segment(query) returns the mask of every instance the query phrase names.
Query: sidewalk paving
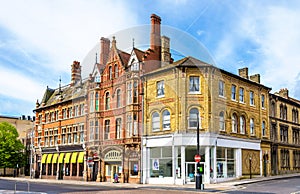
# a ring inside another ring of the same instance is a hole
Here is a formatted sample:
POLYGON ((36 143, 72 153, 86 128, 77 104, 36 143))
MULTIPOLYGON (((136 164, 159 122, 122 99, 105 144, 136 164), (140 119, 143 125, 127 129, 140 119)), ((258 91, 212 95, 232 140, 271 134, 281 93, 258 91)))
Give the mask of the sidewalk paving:
MULTIPOLYGON (((63 184, 80 185, 103 186, 114 186, 122 188, 136 188, 153 189, 184 190, 191 190, 195 189, 195 184, 178 185, 154 184, 140 184, 122 183, 100 182, 88 182, 72 180, 66 180, 44 179, 31 179, 28 177, 0 177, 2 179, 14 181, 24 181, 40 183, 46 183, 63 184)), ((265 177, 254 177, 251 179, 246 179, 236 180, 225 182, 210 184, 204 184, 204 191, 219 191, 232 190, 236 189, 245 184, 249 184, 257 182, 273 180, 278 179, 284 179, 293 177, 300 176, 300 172, 296 174, 292 174, 280 175, 265 177)))

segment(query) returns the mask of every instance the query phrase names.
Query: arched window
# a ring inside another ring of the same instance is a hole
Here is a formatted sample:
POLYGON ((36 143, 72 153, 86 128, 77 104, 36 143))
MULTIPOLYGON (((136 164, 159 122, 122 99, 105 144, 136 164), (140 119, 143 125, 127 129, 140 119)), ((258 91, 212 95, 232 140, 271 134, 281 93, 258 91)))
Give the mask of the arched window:
POLYGON ((118 78, 119 76, 119 72, 118 65, 116 63, 114 66, 115 76, 115 78, 118 78))
POLYGON ((121 106, 121 91, 119 88, 117 91, 117 108, 120 108, 121 106))
POLYGON ((99 109, 99 96, 98 92, 96 92, 95 97, 95 110, 98 111, 99 109))
POLYGON ((197 108, 192 108, 189 113, 189 128, 197 128, 198 124, 199 121, 199 129, 201 125, 200 126, 199 112, 197 108))
POLYGON ((170 129, 170 112, 168 110, 164 110, 162 116, 163 114, 163 129, 166 130, 170 129))
POLYGON ((250 134, 253 135, 254 135, 254 120, 252 117, 250 120, 250 134))
POLYGON ((158 113, 156 112, 155 111, 152 115, 152 129, 153 131, 157 131, 160 130, 160 117, 158 113))
POLYGON ((232 132, 236 133, 237 131, 238 126, 237 121, 237 117, 235 113, 232 115, 232 132))
POLYGON ((110 95, 108 91, 105 96, 105 109, 108 110, 110 109, 110 95))
POLYGON ((113 77, 112 72, 112 66, 109 66, 109 78, 111 81, 113 77))
POLYGON ((275 102, 272 102, 271 105, 271 116, 274 117, 275 117, 275 102))
POLYGON ((219 113, 219 127, 221 131, 225 131, 225 123, 224 116, 224 112, 223 111, 219 113))
POLYGON ((240 132, 241 134, 245 134, 246 125, 244 116, 240 116, 240 132))

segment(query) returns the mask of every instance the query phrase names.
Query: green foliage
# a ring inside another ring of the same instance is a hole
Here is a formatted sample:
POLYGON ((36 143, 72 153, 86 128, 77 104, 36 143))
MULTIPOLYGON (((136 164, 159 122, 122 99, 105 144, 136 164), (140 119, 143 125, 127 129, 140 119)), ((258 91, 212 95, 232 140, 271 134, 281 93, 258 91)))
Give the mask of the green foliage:
POLYGON ((19 135, 18 134, 17 129, 12 125, 6 122, 2 122, 1 124, 0 122, 0 168, 16 168, 18 163, 18 167, 22 167, 25 164, 26 160, 23 152, 24 148, 24 146, 21 142, 21 141, 17 139, 19 135))

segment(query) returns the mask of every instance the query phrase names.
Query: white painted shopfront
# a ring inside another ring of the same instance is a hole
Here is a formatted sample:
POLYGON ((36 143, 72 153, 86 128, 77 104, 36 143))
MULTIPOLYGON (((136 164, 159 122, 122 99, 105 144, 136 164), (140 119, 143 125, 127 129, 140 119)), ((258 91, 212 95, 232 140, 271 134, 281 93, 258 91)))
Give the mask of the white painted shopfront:
MULTIPOLYGON (((173 134, 171 135, 142 137, 142 183, 147 184, 195 184, 195 174, 196 164, 194 160, 194 156, 196 153, 196 134, 173 134)), ((231 179, 236 179, 242 175, 242 149, 253 150, 260 150, 260 140, 252 140, 237 138, 223 136, 216 134, 207 133, 200 135, 200 153, 202 157, 201 161, 204 165, 203 183, 212 183, 225 181, 231 179)))

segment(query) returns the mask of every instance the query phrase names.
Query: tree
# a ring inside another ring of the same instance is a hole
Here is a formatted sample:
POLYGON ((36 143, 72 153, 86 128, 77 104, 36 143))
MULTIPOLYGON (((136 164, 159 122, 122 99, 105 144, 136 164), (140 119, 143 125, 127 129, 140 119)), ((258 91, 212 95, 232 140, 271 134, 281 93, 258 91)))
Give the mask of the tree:
MULTIPOLYGON (((13 168, 20 167, 24 166, 24 165, 26 161, 23 151, 24 150, 24 146, 21 142, 21 141, 17 139, 19 135, 16 128, 12 125, 6 122, 1 122, 0 125, 0 168, 13 168)), ((5 172, 4 170, 4 174, 5 176, 5 172)))

